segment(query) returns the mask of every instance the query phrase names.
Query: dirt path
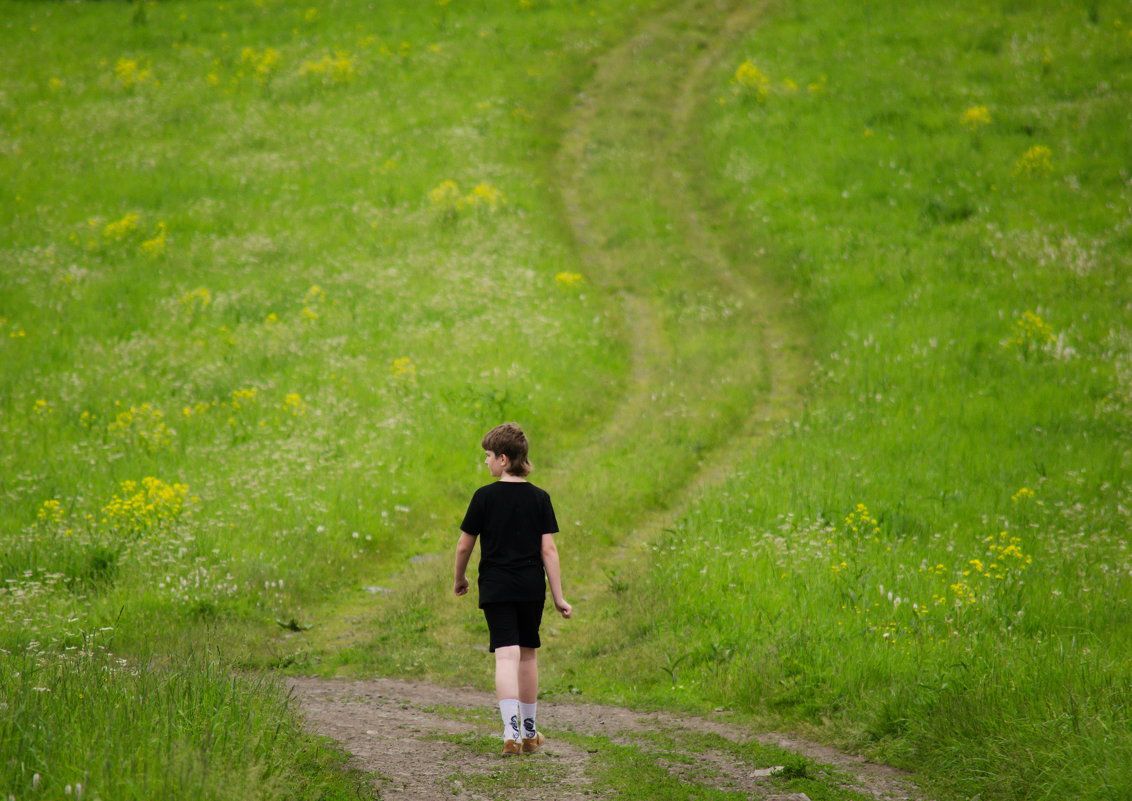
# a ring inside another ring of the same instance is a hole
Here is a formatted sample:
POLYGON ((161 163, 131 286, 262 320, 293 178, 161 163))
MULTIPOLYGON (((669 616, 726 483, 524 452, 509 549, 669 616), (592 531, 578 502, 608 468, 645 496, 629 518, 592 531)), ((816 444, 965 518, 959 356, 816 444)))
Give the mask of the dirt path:
MULTIPOLYGON (((331 680, 303 677, 288 679, 288 685, 315 729, 340 742, 354 757, 357 766, 373 775, 383 801, 434 801, 442 797, 468 801, 509 797, 486 788, 503 785, 525 766, 538 765, 537 775, 524 778, 520 797, 525 801, 569 801, 601 797, 590 775, 591 762, 600 755, 601 745, 580 746, 566 739, 572 734, 603 738, 614 745, 643 745, 634 735, 714 733, 734 742, 756 741, 779 746, 837 768, 855 780, 855 790, 883 801, 902 801, 918 798, 904 774, 812 743, 773 733, 754 734, 727 726, 725 721, 656 713, 639 713, 623 708, 577 703, 540 701, 539 716, 549 740, 539 753, 518 758, 505 758, 498 754, 500 726, 491 694, 468 689, 455 690, 426 683, 391 680, 331 680)), ((650 750, 656 762, 689 786, 690 799, 698 786, 742 792, 746 797, 774 801, 800 801, 805 796, 774 789, 769 768, 757 769, 720 750, 683 750, 670 747, 650 750)))
MULTIPOLYGON (((808 369, 804 336, 792 317, 791 300, 761 274, 742 238, 713 219, 695 180, 700 165, 694 121, 711 74, 762 12, 763 4, 734 0, 678 0, 598 59, 592 79, 577 98, 551 176, 562 198, 562 214, 575 239, 578 256, 595 282, 619 297, 633 362, 621 403, 600 432, 567 457, 559 472, 567 477, 566 498, 591 490, 592 463, 605 457, 623 465, 641 440, 654 437, 679 450, 701 441, 714 443, 712 458, 691 471, 656 476, 671 502, 636 520, 631 534, 601 553, 602 565, 639 558, 641 548, 707 486, 720 480, 739 456, 756 448, 774 427, 797 416, 808 369), (671 301, 674 294, 687 299, 688 309, 671 301)), ((314 728, 342 743, 363 770, 372 773, 384 800, 520 798, 568 800, 603 797, 595 782, 606 752, 633 748, 687 787, 691 799, 698 788, 728 789, 749 797, 799 801, 806 796, 785 793, 764 767, 683 735, 719 735, 734 743, 756 742, 778 746, 840 769, 859 783, 858 791, 879 799, 915 799, 906 779, 893 770, 816 745, 774 734, 739 730, 719 721, 576 703, 540 702, 540 722, 551 739, 542 752, 519 760, 499 757, 499 726, 492 697, 482 692, 388 679, 359 681, 294 678, 288 684, 314 728)), ((457 624, 438 613, 430 627, 451 642, 462 637, 457 624)), ((600 575, 575 593, 595 599, 602 593, 600 575)), ((430 576, 405 573, 402 586, 426 585, 430 576)), ((625 492, 626 504, 650 506, 625 492)), ((424 602, 403 592, 406 598, 389 604, 424 602)))

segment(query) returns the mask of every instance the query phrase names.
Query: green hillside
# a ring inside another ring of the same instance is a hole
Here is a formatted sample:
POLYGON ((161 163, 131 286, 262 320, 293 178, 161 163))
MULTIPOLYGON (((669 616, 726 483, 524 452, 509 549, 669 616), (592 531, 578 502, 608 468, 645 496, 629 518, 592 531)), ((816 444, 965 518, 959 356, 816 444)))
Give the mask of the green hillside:
POLYGON ((554 495, 573 622, 547 626, 544 694, 701 713, 727 709, 742 726, 787 728, 913 771, 938 799, 1113 799, 1132 796, 1132 556, 1129 552, 1132 254, 1132 14, 1120 2, 874 3, 568 0, 51 2, 4 2, 0 21, 0 612, 0 794, 22 797, 153 798, 354 798, 365 784, 333 746, 304 732, 278 681, 281 672, 400 676, 487 686, 483 625, 472 603, 450 597, 450 552, 467 497, 486 480, 478 438, 497 421, 518 420, 532 437, 535 481, 554 495))

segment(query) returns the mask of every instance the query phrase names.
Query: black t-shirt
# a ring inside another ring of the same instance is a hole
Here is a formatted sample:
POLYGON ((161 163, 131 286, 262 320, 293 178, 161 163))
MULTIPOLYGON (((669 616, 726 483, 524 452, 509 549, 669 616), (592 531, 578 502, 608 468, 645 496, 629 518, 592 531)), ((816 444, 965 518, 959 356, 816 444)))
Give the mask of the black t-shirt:
POLYGON ((478 581, 480 606, 489 603, 523 601, 542 602, 545 598, 545 583, 541 552, 542 535, 559 532, 549 494, 529 482, 498 481, 478 489, 474 494, 460 528, 468 534, 479 537, 481 550, 478 581))

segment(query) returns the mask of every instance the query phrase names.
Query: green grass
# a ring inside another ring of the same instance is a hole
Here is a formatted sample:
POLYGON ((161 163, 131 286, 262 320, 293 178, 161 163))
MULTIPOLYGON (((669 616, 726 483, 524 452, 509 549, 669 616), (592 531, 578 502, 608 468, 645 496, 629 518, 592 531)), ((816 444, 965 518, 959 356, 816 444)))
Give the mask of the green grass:
POLYGON ((314 739, 300 727, 288 701, 272 677, 236 677, 225 661, 196 652, 172 663, 159 659, 124 659, 112 652, 104 634, 72 634, 61 642, 59 650, 31 648, 7 654, 0 664, 5 714, 0 722, 0 740, 4 745, 4 789, 14 797, 42 797, 233 798, 354 799, 363 781, 334 744, 314 739))
MULTIPOLYGON (((535 443, 536 478, 555 494, 575 621, 547 626, 546 691, 698 711, 724 706, 760 722, 793 727, 917 770, 943 799, 1116 798, 1132 794, 1129 499, 1129 211, 1132 20, 1115 1, 1069 7, 1054 3, 776 3, 697 82, 689 124, 671 126, 674 87, 716 19, 668 25, 660 2, 378 4, 174 3, 4 3, 0 35, 0 565, 5 719, 0 793, 26 794, 35 773, 54 796, 78 782, 93 796, 333 797, 356 785, 330 749, 302 733, 272 681, 229 678, 231 665, 461 677, 483 626, 470 607, 445 598, 452 532, 472 487, 484 481, 477 439, 500 419, 521 420, 535 443), (815 372, 798 416, 686 508, 678 490, 715 459, 772 378, 763 359, 766 325, 734 304, 757 295, 803 321, 815 372), (576 142, 569 106, 602 52, 649 25, 654 33, 576 142), (563 185, 589 224, 587 245, 567 229, 563 185), (734 81, 747 59, 768 78, 764 95, 734 81), (635 558, 613 562, 619 545, 642 541, 635 558), (716 269, 715 241, 739 274, 716 269), (456 182, 458 206, 433 191, 456 182), (113 655, 92 645, 113 634, 113 655)), ((641 754, 610 750, 608 770, 647 770, 641 754)))

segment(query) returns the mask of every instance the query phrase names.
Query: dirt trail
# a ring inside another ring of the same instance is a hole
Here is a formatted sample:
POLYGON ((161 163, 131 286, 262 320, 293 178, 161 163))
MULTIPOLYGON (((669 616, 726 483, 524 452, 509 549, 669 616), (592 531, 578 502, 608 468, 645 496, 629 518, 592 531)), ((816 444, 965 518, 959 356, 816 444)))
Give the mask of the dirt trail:
MULTIPOLYGON (((541 701, 539 707, 540 726, 550 739, 538 753, 511 759, 497 754, 500 724, 494 712, 495 697, 485 692, 390 679, 338 680, 301 677, 287 680, 307 718, 318 731, 340 742, 354 757, 357 766, 372 774, 383 801, 434 801, 441 798, 475 801, 504 797, 485 789, 490 781, 530 763, 543 767, 526 781, 516 797, 528 801, 589 801, 601 797, 586 769, 598 753, 565 741, 562 732, 605 737, 616 743, 632 741, 632 735, 658 732, 713 733, 738 743, 751 739, 781 747, 836 767, 856 780, 856 789, 881 801, 907 801, 918 798, 903 773, 818 745, 774 733, 755 734, 726 726, 723 721, 658 713, 640 713, 623 708, 590 704, 541 701), (481 735, 479 743, 468 735, 481 735)), ((690 798, 696 786, 738 791, 750 798, 772 801, 801 801, 804 795, 777 792, 769 783, 768 770, 757 770, 720 751, 695 752, 698 767, 678 758, 683 754, 668 748, 656 754, 656 762, 690 785, 690 798)))
MULTIPOLYGON (((622 298, 625 331, 631 347, 632 365, 623 400, 604 428, 562 466, 563 474, 585 476, 584 466, 617 443, 626 448, 664 427, 655 421, 686 413, 682 395, 741 387, 743 403, 726 408, 699 405, 709 428, 714 419, 729 432, 708 461, 682 484, 666 507, 638 520, 625 543, 644 544, 741 456, 759 445, 774 427, 797 416, 808 369, 804 336, 792 318, 789 298, 764 278, 739 239, 715 223, 696 188, 697 144, 693 121, 705 93, 705 80, 731 51, 734 41, 756 21, 764 4, 733 0, 679 0, 598 59, 592 80, 579 95, 553 171, 562 201, 562 212, 576 242, 580 259, 605 287, 622 298), (710 323, 721 348, 709 358, 685 349, 683 324, 663 302, 653 280, 665 274, 688 294, 729 298, 740 312, 732 320, 710 323), (656 237, 629 235, 640 216, 668 221, 656 237)), ((389 679, 349 680, 294 678, 287 682, 314 729, 340 742, 363 770, 372 773, 384 800, 510 798, 491 789, 491 781, 505 775, 523 801, 601 798, 592 775, 602 747, 579 746, 571 735, 604 737, 597 743, 633 745, 688 786, 690 799, 698 786, 729 789, 753 798, 801 801, 802 796, 781 793, 765 774, 727 753, 659 748, 644 736, 661 732, 717 734, 731 741, 770 743, 838 768, 859 782, 859 790, 878 799, 917 799, 905 777, 891 769, 778 734, 746 731, 711 720, 569 702, 540 701, 540 723, 551 739, 539 754, 506 760, 498 755, 499 726, 492 696, 485 693, 389 679)), ((631 548, 615 545, 602 556, 602 564, 635 558, 631 548)), ((597 584, 578 593, 600 595, 597 584)))

